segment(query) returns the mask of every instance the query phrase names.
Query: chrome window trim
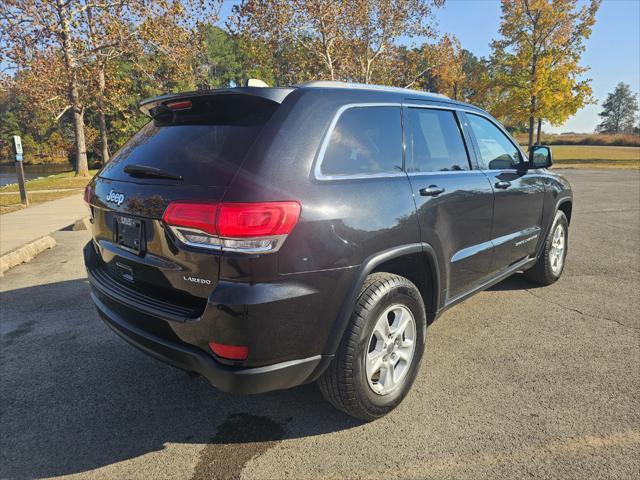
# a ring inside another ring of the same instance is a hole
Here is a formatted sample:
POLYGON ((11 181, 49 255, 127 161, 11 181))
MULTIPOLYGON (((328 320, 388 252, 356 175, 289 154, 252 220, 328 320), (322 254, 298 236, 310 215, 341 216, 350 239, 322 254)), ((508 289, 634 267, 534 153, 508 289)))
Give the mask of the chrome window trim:
POLYGON ((321 181, 340 180, 383 178, 405 176, 405 171, 395 172, 385 172, 366 174, 327 175, 322 173, 321 168, 330 139, 334 129, 338 121, 344 112, 353 108, 382 107, 395 107, 402 108, 402 102, 372 102, 368 103, 354 103, 346 104, 340 107, 335 114, 325 134, 318 153, 314 167, 314 178, 321 181))
POLYGON ((467 170, 457 170, 435 171, 431 171, 411 172, 407 172, 406 175, 412 177, 416 176, 437 175, 457 174, 468 173, 473 173, 477 172, 480 173, 481 171, 477 169, 469 169, 467 170))
MULTIPOLYGON (((491 172, 509 170, 517 171, 517 168, 492 170, 482 168, 457 171, 419 172, 389 172, 365 174, 326 175, 321 172, 321 166, 334 128, 343 113, 347 110, 354 108, 379 107, 399 107, 447 110, 454 112, 462 112, 483 117, 499 129, 506 136, 522 155, 523 162, 528 163, 528 158, 520 146, 504 127, 487 113, 453 104, 449 105, 435 105, 423 103, 407 102, 362 102, 346 104, 340 107, 334 115, 324 136, 314 164, 313 175, 315 180, 324 181, 387 178, 406 176, 441 174, 450 174, 466 172, 491 172)), ((404 133, 404 124, 402 128, 404 133)), ((403 145, 403 149, 407 146, 403 145)))

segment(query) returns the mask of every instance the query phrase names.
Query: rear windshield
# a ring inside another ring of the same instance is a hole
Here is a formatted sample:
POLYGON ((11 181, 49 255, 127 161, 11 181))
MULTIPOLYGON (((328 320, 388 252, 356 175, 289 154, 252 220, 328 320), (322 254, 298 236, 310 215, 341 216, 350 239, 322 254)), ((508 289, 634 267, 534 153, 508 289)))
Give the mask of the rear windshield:
POLYGON ((226 95, 222 98, 208 97, 193 100, 193 108, 184 111, 172 112, 165 108, 159 108, 152 111, 154 119, 126 143, 100 172, 101 177, 114 180, 164 184, 173 183, 206 186, 227 186, 230 182, 265 123, 272 115, 278 104, 261 98, 236 95, 226 95), (153 167, 173 175, 182 176, 182 181, 137 175, 135 178, 123 170, 130 165, 153 167))

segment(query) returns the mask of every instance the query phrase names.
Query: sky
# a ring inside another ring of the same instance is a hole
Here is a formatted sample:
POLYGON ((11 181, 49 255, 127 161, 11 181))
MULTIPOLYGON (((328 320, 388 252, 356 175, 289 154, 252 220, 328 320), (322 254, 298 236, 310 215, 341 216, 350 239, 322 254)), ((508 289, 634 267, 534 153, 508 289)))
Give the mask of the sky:
MULTIPOLYGON (((591 36, 585 43, 586 48, 580 63, 591 70, 585 75, 592 80, 592 88, 597 104, 588 106, 579 111, 563 125, 559 127, 544 126, 543 131, 552 133, 571 132, 589 133, 593 131, 600 120, 598 116, 603 101, 619 82, 629 83, 635 93, 640 92, 640 0, 604 0, 598 12, 591 36)), ((453 33, 458 37, 463 47, 479 56, 488 56, 490 52, 490 43, 498 34, 501 13, 499 0, 446 0, 443 8, 437 10, 435 15, 439 33, 453 33)), ((222 8, 221 15, 224 19, 230 12, 236 1, 226 0, 222 8)))

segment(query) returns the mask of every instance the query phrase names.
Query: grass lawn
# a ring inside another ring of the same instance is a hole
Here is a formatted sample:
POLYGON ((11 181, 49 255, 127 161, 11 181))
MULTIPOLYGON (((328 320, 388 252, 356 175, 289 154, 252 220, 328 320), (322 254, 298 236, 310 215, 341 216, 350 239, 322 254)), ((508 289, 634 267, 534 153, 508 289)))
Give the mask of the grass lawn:
MULTIPOLYGON (((26 186, 29 199, 31 205, 42 203, 60 198, 80 192, 90 180, 97 170, 90 170, 90 177, 75 177, 74 172, 67 172, 33 180, 27 181, 26 186), (42 190, 56 190, 61 189, 63 190, 52 192, 50 191, 42 192, 42 190)), ((0 187, 0 214, 7 213, 25 208, 20 202, 19 190, 17 184, 0 187)))
MULTIPOLYGON (((90 179, 98 170, 89 170, 90 176, 88 177, 76 177, 74 172, 66 172, 45 177, 28 181, 27 182, 27 191, 63 189, 73 189, 71 188, 83 189, 90 179)), ((0 192, 18 192, 19 190, 17 184, 11 184, 0 188, 0 192)))
POLYGON ((558 167, 577 168, 630 168, 635 169, 640 168, 640 147, 590 146, 558 145, 551 147, 553 155, 554 165, 558 167))

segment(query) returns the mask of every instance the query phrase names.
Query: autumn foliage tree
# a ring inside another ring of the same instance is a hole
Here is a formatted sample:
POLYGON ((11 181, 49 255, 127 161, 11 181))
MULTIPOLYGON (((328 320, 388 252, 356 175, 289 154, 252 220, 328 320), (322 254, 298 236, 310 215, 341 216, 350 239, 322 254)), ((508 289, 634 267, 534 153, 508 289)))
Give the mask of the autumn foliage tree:
MULTIPOLYGON (((52 77, 41 79, 56 82, 60 79, 64 82, 66 91, 66 101, 63 110, 71 110, 76 150, 76 173, 80 176, 88 176, 84 119, 84 105, 80 96, 82 59, 86 46, 81 25, 84 25, 83 18, 87 9, 95 5, 92 1, 74 2, 59 0, 5 0, 0 6, 0 28, 2 32, 2 45, 6 50, 6 56, 19 68, 44 67, 52 77), (62 68, 56 73, 51 67, 57 63, 62 68)), ((54 88, 55 95, 43 102, 51 102, 59 100, 58 88, 54 88)))
POLYGON ((21 92, 32 100, 36 107, 48 112, 58 119, 70 111, 72 116, 76 154, 76 170, 78 175, 88 175, 85 117, 87 109, 95 111, 100 135, 102 161, 109 161, 109 151, 106 116, 110 107, 118 107, 125 86, 130 86, 131 79, 121 75, 114 67, 123 67, 115 61, 124 58, 151 80, 153 94, 187 85, 195 88, 202 78, 198 53, 202 51, 202 37, 199 22, 216 22, 220 4, 219 0, 164 0, 156 3, 143 0, 8 0, 0 5, 0 44, 3 48, 4 57, 19 73, 21 92))
POLYGON ((529 147, 533 144, 535 121, 545 119, 555 124, 561 123, 591 99, 591 90, 588 81, 581 78, 587 69, 579 64, 585 41, 590 35, 601 0, 593 0, 578 9, 577 0, 502 0, 501 38, 493 42, 493 62, 495 66, 495 80, 504 92, 503 99, 497 113, 529 125, 529 147))
POLYGON ((433 9, 443 4, 445 0, 281 0, 245 1, 234 8, 234 14, 229 23, 231 30, 236 34, 245 37, 257 46, 254 55, 280 56, 291 64, 301 65, 300 74, 301 80, 312 78, 323 78, 364 82, 391 83, 387 68, 377 68, 393 57, 396 41, 402 36, 409 38, 416 36, 430 37, 434 35, 432 20, 433 9), (265 44, 269 48, 260 48, 265 44))

